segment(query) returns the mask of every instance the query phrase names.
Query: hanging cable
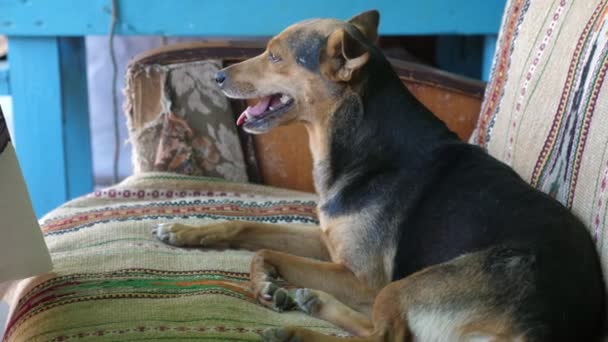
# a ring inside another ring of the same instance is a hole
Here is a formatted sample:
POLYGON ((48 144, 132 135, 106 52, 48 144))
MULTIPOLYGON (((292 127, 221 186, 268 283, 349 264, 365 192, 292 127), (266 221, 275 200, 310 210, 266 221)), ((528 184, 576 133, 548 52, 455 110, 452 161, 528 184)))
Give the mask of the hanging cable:
POLYGON ((118 107, 117 88, 117 83, 118 69, 114 45, 114 39, 118 17, 118 9, 117 0, 112 0, 111 21, 109 39, 109 50, 112 66, 112 107, 113 115, 114 137, 113 169, 113 184, 117 183, 119 180, 119 170, 120 148, 120 131, 118 107))

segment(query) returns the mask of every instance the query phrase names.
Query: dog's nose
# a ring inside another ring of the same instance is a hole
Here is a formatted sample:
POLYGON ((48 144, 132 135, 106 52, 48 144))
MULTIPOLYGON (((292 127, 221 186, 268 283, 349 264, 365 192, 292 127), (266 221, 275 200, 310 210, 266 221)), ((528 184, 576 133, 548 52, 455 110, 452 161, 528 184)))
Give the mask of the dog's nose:
POLYGON ((220 71, 215 74, 215 80, 218 85, 221 86, 224 82, 226 78, 226 76, 224 72, 222 71, 220 71))

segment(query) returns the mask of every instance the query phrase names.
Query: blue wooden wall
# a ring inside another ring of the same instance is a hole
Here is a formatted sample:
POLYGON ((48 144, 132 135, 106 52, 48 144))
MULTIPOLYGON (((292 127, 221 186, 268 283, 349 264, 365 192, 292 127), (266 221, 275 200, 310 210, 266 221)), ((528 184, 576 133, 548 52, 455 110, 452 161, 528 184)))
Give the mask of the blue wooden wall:
POLYGON ((9 74, 8 63, 5 61, 0 61, 0 96, 7 95, 11 94, 10 93, 9 78, 9 74))
MULTIPOLYGON (((111 0, 0 0, 0 34, 9 35, 10 63, 0 62, 0 95, 11 94, 13 98, 15 135, 17 151, 38 217, 69 199, 93 190, 86 87, 86 74, 83 35, 108 35, 112 13, 111 0)), ((284 0, 118 0, 118 35, 200 36, 213 37, 250 37, 274 35, 291 23, 311 17, 335 17, 345 19, 364 10, 375 8, 381 11, 380 33, 386 35, 440 35, 444 42, 439 49, 440 67, 474 76, 487 77, 505 0, 332 0, 289 1, 284 0)))
POLYGON ((91 191, 93 187, 88 112, 85 59, 83 38, 35 37, 13 37, 9 39, 10 59, 10 89, 13 100, 14 121, 14 140, 21 167, 29 189, 35 211, 39 217, 67 200, 91 191))
MULTIPOLYGON (((274 35, 288 25, 300 20, 313 17, 327 17, 346 18, 365 10, 376 8, 382 13, 380 32, 387 35, 434 34, 495 34, 498 29, 505 0, 309 0, 303 1, 279 0, 123 0, 119 4, 120 22, 116 33, 127 35, 152 35, 185 36, 199 35, 214 36, 263 36, 274 35)), ((111 0, 0 0, 0 32, 9 35, 104 35, 108 33, 111 14, 111 0)))

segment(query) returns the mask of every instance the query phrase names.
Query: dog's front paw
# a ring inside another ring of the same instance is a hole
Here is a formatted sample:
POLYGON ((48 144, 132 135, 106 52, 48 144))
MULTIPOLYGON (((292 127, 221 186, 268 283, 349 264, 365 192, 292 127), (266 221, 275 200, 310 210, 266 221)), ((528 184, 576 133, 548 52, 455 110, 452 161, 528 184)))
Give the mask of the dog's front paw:
POLYGON ((189 227, 176 223, 161 223, 156 225, 152 231, 152 235, 153 234, 164 243, 175 246, 182 246, 186 245, 186 240, 185 242, 183 238, 183 234, 179 233, 184 231, 183 230, 189 227))
POLYGON ((263 250, 259 250, 254 256, 251 263, 250 280, 250 284, 254 297, 263 305, 276 311, 280 312, 295 308, 295 303, 285 288, 280 287, 279 275, 275 267, 266 261, 269 254, 273 254, 271 251, 263 250))
POLYGON ((321 301, 316 291, 306 288, 300 288, 295 291, 294 299, 295 303, 300 310, 310 315, 312 315, 318 311, 320 304, 321 306, 321 301))
POLYGON ((293 330, 286 328, 273 328, 269 329, 265 329, 261 335, 262 341, 267 342, 300 342, 300 338, 294 335, 293 330))
POLYGON ((275 311, 281 312, 295 308, 295 303, 286 289, 270 281, 266 281, 258 285, 257 298, 259 302, 265 306, 270 308, 275 311))
POLYGON ((228 221, 219 223, 202 226, 192 226, 176 223, 162 223, 156 225, 152 232, 161 240, 168 244, 176 246, 209 247, 207 248, 228 248, 242 228, 242 223, 233 221, 228 221))

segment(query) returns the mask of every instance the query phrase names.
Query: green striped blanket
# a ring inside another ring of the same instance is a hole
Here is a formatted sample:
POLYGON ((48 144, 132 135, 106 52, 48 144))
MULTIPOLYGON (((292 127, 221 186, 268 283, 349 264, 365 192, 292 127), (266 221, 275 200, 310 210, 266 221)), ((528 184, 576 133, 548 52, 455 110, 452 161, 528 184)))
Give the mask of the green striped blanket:
POLYGON ((74 200, 51 212, 40 221, 54 262, 54 273, 19 282, 12 290, 17 294, 4 341, 166 341, 257 341, 259 332, 268 327, 299 325, 338 335, 343 333, 329 324, 297 312, 277 313, 258 305, 247 288, 248 270, 252 252, 231 250, 225 251, 175 248, 161 243, 150 232, 155 223, 176 221, 191 224, 201 224, 233 219, 305 225, 317 224, 314 195, 265 187, 169 174, 154 173, 129 178, 117 186, 74 200))

